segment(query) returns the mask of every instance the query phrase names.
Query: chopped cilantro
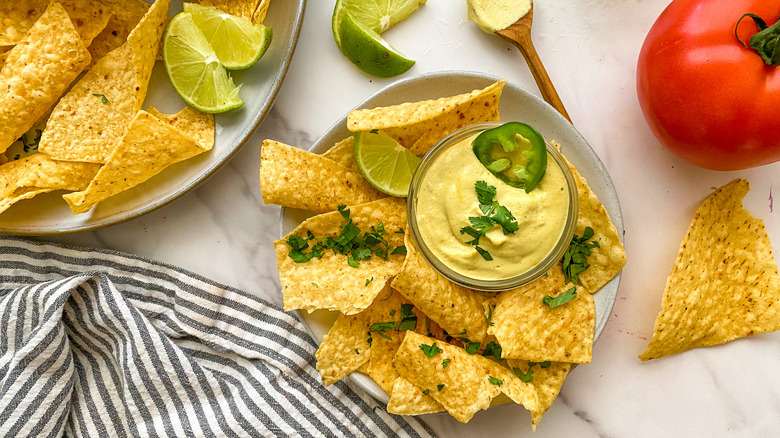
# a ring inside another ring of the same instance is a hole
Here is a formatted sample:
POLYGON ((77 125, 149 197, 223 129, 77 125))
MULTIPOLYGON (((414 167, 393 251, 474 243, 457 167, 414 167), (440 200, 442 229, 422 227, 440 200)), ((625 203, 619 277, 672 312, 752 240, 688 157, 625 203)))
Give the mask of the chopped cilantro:
POLYGON ((393 233, 397 234, 404 234, 405 232, 403 228, 400 228, 393 233))
POLYGON ((492 376, 488 376, 489 383, 494 384, 492 385, 500 386, 503 384, 502 380, 499 379, 492 376))
POLYGON ((528 372, 524 373, 518 368, 512 368, 512 370, 522 381, 527 383, 532 381, 534 371, 529 367, 528 372))
POLYGON ((432 357, 442 351, 435 342, 431 345, 421 344, 419 347, 424 353, 427 357, 432 357))
POLYGON ((386 322, 376 323, 372 324, 369 328, 370 332, 378 333, 383 338, 391 340, 392 338, 384 333, 385 332, 394 328, 395 328, 397 323, 393 321, 386 322))
POLYGON ((441 391, 444 387, 446 385, 442 384, 438 384, 437 387, 438 391, 441 391))
POLYGON ((467 353, 471 354, 475 354, 478 350, 482 343, 478 342, 473 342, 466 338, 457 338, 458 341, 462 342, 467 353))
POLYGON ((492 261, 493 259, 489 252, 478 246, 474 247, 478 253, 487 261, 492 261))
POLYGON ((429 393, 429 389, 426 389, 421 392, 425 395, 428 395, 429 393))
POLYGON ((496 361, 501 362, 502 360, 502 348, 498 343, 494 341, 490 341, 484 348, 482 352, 482 356, 493 357, 496 361))
POLYGON ((475 189, 479 203, 479 207, 484 216, 469 217, 470 226, 464 227, 460 229, 460 234, 467 234, 474 239, 466 242, 467 245, 474 245, 476 250, 485 260, 489 261, 493 260, 491 254, 479 246, 479 239, 485 236, 488 231, 495 225, 500 225, 504 234, 511 234, 518 230, 519 226, 516 219, 506 207, 501 205, 495 200, 496 192, 496 188, 487 184, 484 180, 475 182, 475 189))
POLYGON ((392 309, 389 314, 391 315, 389 316, 393 316, 395 315, 397 311, 396 309, 392 309))
POLYGON ((104 104, 108 103, 108 99, 102 94, 94 93, 91 95, 102 98, 101 99, 101 102, 104 104))
POLYGON ((591 255, 593 248, 598 248, 600 244, 596 241, 589 243, 586 242, 594 236, 594 230, 590 227, 586 227, 581 237, 574 235, 569 247, 564 254, 562 261, 564 275, 567 282, 570 281, 575 284, 579 284, 579 274, 588 269, 590 265, 587 262, 587 257, 591 255))
POLYGON ((358 349, 353 350, 355 351, 355 353, 359 355, 360 353, 358 349))
POLYGON ((317 283, 315 282, 311 282, 312 285, 316 288, 318 288, 319 287, 317 283))
POLYGON ((572 287, 572 288, 559 295, 554 298, 546 294, 542 301, 546 304, 552 309, 576 299, 577 296, 576 291, 576 287, 572 287))
POLYGON ((493 311, 495 307, 495 305, 488 305, 488 309, 487 322, 489 326, 494 326, 494 322, 492 320, 493 315, 493 311))
POLYGON ((367 279, 366 278, 365 285, 366 286, 368 286, 374 279, 373 275, 371 278, 367 279))
POLYGON ((407 250, 405 246, 401 245, 401 246, 396 247, 391 251, 391 255, 397 255, 395 254, 405 255, 407 254, 407 250))
POLYGON ((443 369, 446 368, 452 359, 451 358, 447 358, 442 361, 442 367, 443 369))
POLYGON ((414 305, 410 304, 402 304, 401 309, 401 320, 398 325, 397 330, 399 331, 412 330, 416 330, 417 320, 417 316, 413 312, 414 305))
POLYGON ((544 361, 539 364, 541 368, 549 368, 551 365, 551 361, 544 361))
POLYGON ((355 260, 353 256, 350 255, 348 258, 348 263, 351 267, 358 268, 359 266, 359 262, 355 260))

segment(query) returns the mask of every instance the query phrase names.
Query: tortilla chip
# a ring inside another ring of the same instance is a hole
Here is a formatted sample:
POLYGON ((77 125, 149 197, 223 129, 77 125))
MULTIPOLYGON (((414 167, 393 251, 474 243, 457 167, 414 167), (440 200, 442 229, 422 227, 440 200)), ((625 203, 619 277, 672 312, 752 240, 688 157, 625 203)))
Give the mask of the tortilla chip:
POLYGON ((294 147, 270 140, 264 140, 261 151, 260 184, 263 201, 267 204, 274 204, 322 213, 334 211, 342 204, 353 205, 365 203, 386 197, 387 196, 373 188, 360 173, 354 172, 327 158, 294 147))
POLYGON ((0 74, 0 120, 0 154, 5 150, 47 113, 91 60, 90 55, 64 8, 57 3, 53 3, 30 29, 25 38, 8 53, 6 63, 0 74))
POLYGON ((390 393, 390 399, 387 405, 387 412, 400 415, 418 415, 445 411, 444 407, 440 404, 429 394, 423 394, 421 389, 402 377, 398 377, 393 383, 390 393))
POLYGON ((10 50, 13 47, 7 47, 9 48, 4 47, 0 47, 0 70, 1 72, 5 64, 6 59, 10 50))
POLYGON ((582 236, 586 226, 594 229, 594 238, 588 242, 597 241, 600 247, 591 249, 591 255, 587 257, 587 261, 590 266, 587 270, 579 274, 579 280, 585 288, 593 293, 597 292, 621 271, 627 260, 625 250, 620 239, 619 235, 606 210, 599 200, 595 193, 591 190, 586 181, 572 164, 566 160, 576 182, 579 200, 579 212, 577 224, 575 230, 575 235, 582 236))
POLYGON ((160 120, 165 122, 186 136, 199 144, 202 149, 208 151, 213 148, 215 141, 215 124, 213 114, 209 114, 201 112, 189 106, 185 106, 182 110, 175 114, 170 115, 162 113, 154 107, 150 107, 146 111, 160 120))
POLYGON ((4 164, 8 162, 8 159, 6 155, 4 154, 0 154, 0 165, 4 164))
POLYGON ((482 304, 484 294, 462 287, 451 282, 440 275, 425 261, 414 245, 411 238, 406 238, 407 255, 401 270, 392 282, 392 286, 425 314, 450 334, 458 334, 473 341, 482 341, 487 333, 488 325, 482 304))
POLYGON ((537 362, 554 361, 577 363, 589 363, 591 359, 595 325, 595 307, 593 298, 581 285, 576 287, 577 298, 567 303, 552 309, 542 301, 546 294, 555 297, 576 286, 571 284, 565 284, 560 263, 546 275, 520 288, 502 292, 498 294, 492 320, 493 325, 488 328, 488 333, 494 335, 503 349, 502 358, 524 359, 537 362))
POLYGON ((168 11, 169 0, 156 0, 138 25, 130 34, 126 43, 106 55, 85 75, 71 89, 60 101, 52 112, 42 136, 38 151, 45 153, 58 160, 106 163, 117 144, 140 109, 146 95, 149 80, 168 11))
POLYGON ((33 155, 0 165, 0 212, 4 211, 18 201, 31 198, 38 194, 58 190, 83 190, 98 171, 100 166, 96 164, 85 163, 59 162, 50 159, 42 154, 33 154, 33 155))
POLYGON ((780 329, 780 278, 763 221, 754 217, 742 207, 742 199, 749 190, 749 182, 739 179, 722 187, 708 197, 697 210, 681 246, 673 269, 667 280, 660 311, 655 322, 653 337, 640 359, 647 360, 663 357, 693 348, 721 344, 735 339, 780 329))
POLYGON ((325 152, 321 156, 332 160, 353 172, 360 174, 360 171, 355 157, 354 146, 354 136, 350 136, 337 143, 325 152))
MULTIPOLYGON (((196 2, 204 6, 210 6, 215 7, 228 14, 245 18, 251 21, 256 11, 261 0, 196 0, 196 2)), ((267 3, 265 6, 267 10, 267 3)))
POLYGON ((541 420, 544 414, 551 406, 553 402, 558 395, 565 379, 572 366, 570 363, 558 362, 551 362, 547 367, 543 368, 540 363, 533 363, 532 367, 530 362, 522 360, 508 359, 507 366, 511 369, 518 369, 524 374, 528 374, 529 369, 533 370, 531 383, 536 391, 539 402, 539 409, 531 411, 532 421, 532 428, 534 431, 541 420))
POLYGON ((200 145, 165 122, 144 111, 140 111, 132 122, 129 128, 103 166, 85 190, 62 196, 70 206, 73 214, 86 213, 97 203, 109 197, 142 183, 171 165, 206 151, 200 145))
MULTIPOLYGON (((400 254, 388 255, 387 261, 374 254, 370 259, 360 261, 357 269, 349 265, 347 255, 337 254, 326 248, 321 258, 314 258, 304 263, 296 263, 288 254, 291 249, 286 242, 293 234, 306 238, 310 231, 316 238, 338 237, 345 220, 339 211, 314 216, 306 220, 290 233, 274 243, 277 263, 284 300, 284 310, 303 309, 310 311, 318 309, 338 310, 345 314, 356 314, 367 308, 389 280, 402 268, 404 256, 400 254)), ((384 237, 388 243, 394 247, 403 245, 403 235, 392 231, 406 227, 406 202, 399 198, 385 198, 373 202, 352 206, 350 210, 350 218, 353 224, 359 228, 362 234, 381 223, 388 232, 384 237)))
MULTIPOLYGON (((50 4, 55 4, 50 0, 27 0, 15 1, 9 0, 0 3, 0 46, 16 44, 21 41, 32 26, 39 19, 50 4)), ((67 13, 72 23, 85 45, 89 46, 92 41, 105 27, 111 15, 111 11, 101 3, 93 0, 57 0, 67 13)))
POLYGON ((94 39, 89 47, 90 52, 93 58, 93 66, 108 53, 124 44, 132 30, 136 27, 151 5, 141 0, 100 0, 109 10, 112 14, 105 27, 94 39))
POLYGON ((382 129, 417 155, 422 155, 445 136, 459 128, 475 123, 499 120, 499 101, 505 80, 501 80, 485 88, 456 96, 424 101, 398 104, 393 106, 356 110, 349 113, 347 121, 347 128, 353 132, 375 129, 382 129))
POLYGON ((446 409, 453 417, 462 422, 468 422, 476 412, 489 406, 492 399, 500 393, 504 393, 511 399, 532 411, 540 409, 538 397, 532 385, 523 381, 507 368, 490 359, 477 355, 470 355, 462 348, 440 342, 413 332, 407 332, 403 341, 394 359, 394 364, 401 377, 425 391, 446 409), (428 357, 420 345, 430 346, 435 343, 441 351, 428 357), (451 359, 444 368, 443 362, 446 359, 451 359), (443 385, 440 390, 438 385, 443 385))
POLYGON ((270 0, 261 0, 255 11, 252 18, 253 23, 257 24, 261 24, 264 22, 270 2, 270 0))

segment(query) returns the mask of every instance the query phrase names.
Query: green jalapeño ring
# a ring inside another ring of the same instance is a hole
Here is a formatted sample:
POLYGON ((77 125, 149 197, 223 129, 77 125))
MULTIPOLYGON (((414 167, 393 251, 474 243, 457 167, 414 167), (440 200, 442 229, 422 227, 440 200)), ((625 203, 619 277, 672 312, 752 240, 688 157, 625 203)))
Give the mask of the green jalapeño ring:
POLYGON ((425 260, 441 275, 457 284, 470 289, 496 292, 515 288, 531 282, 547 272, 563 258, 574 234, 578 213, 578 192, 573 174, 562 154, 530 126, 517 122, 503 123, 480 123, 461 128, 443 139, 424 156, 412 179, 407 200, 407 209, 412 242, 425 260))

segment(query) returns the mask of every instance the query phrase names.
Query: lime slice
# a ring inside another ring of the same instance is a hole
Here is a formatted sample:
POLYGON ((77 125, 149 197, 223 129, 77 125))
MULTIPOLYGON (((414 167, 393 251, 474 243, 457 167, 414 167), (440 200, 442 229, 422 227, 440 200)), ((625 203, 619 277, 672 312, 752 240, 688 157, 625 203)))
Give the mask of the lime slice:
POLYGON ((184 11, 192 14, 193 20, 213 49, 217 57, 224 67, 229 70, 240 70, 248 68, 255 64, 265 53, 272 39, 272 28, 259 24, 255 24, 243 17, 234 16, 223 12, 215 7, 205 6, 184 2, 184 11))
POLYGON ((239 97, 239 91, 220 62, 203 34, 195 24, 191 12, 182 12, 175 16, 168 25, 163 40, 163 59, 166 71, 174 88, 186 103, 201 111, 209 113, 220 113, 241 107, 243 103, 239 97))
POLYGON ((332 29, 335 41, 340 49, 341 45, 339 31, 340 23, 345 13, 350 13, 354 20, 369 28, 379 35, 396 23, 402 21, 418 8, 419 4, 424 4, 428 0, 337 0, 332 19, 332 29))
POLYGON ((416 62, 405 57, 395 50, 374 31, 353 19, 350 13, 345 13, 339 25, 339 31, 342 53, 354 64, 364 72, 377 77, 390 77, 398 75, 408 70, 416 62))
POLYGON ((355 134, 355 155, 359 169, 368 182, 381 192, 398 197, 403 197, 407 196, 411 179, 421 160, 383 131, 379 130, 359 132, 355 134))

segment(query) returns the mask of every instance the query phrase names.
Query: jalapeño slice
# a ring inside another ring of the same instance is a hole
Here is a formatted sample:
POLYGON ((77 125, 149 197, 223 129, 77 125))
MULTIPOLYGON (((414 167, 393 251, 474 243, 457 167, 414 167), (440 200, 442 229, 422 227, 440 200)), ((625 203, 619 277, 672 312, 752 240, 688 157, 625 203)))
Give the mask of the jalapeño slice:
POLYGON ((527 194, 536 187, 546 172, 547 164, 547 151, 544 139, 535 129, 526 124, 518 122, 509 122, 495 128, 485 130, 473 140, 472 147, 476 156, 483 165, 498 178, 513 187, 524 189, 527 194))

